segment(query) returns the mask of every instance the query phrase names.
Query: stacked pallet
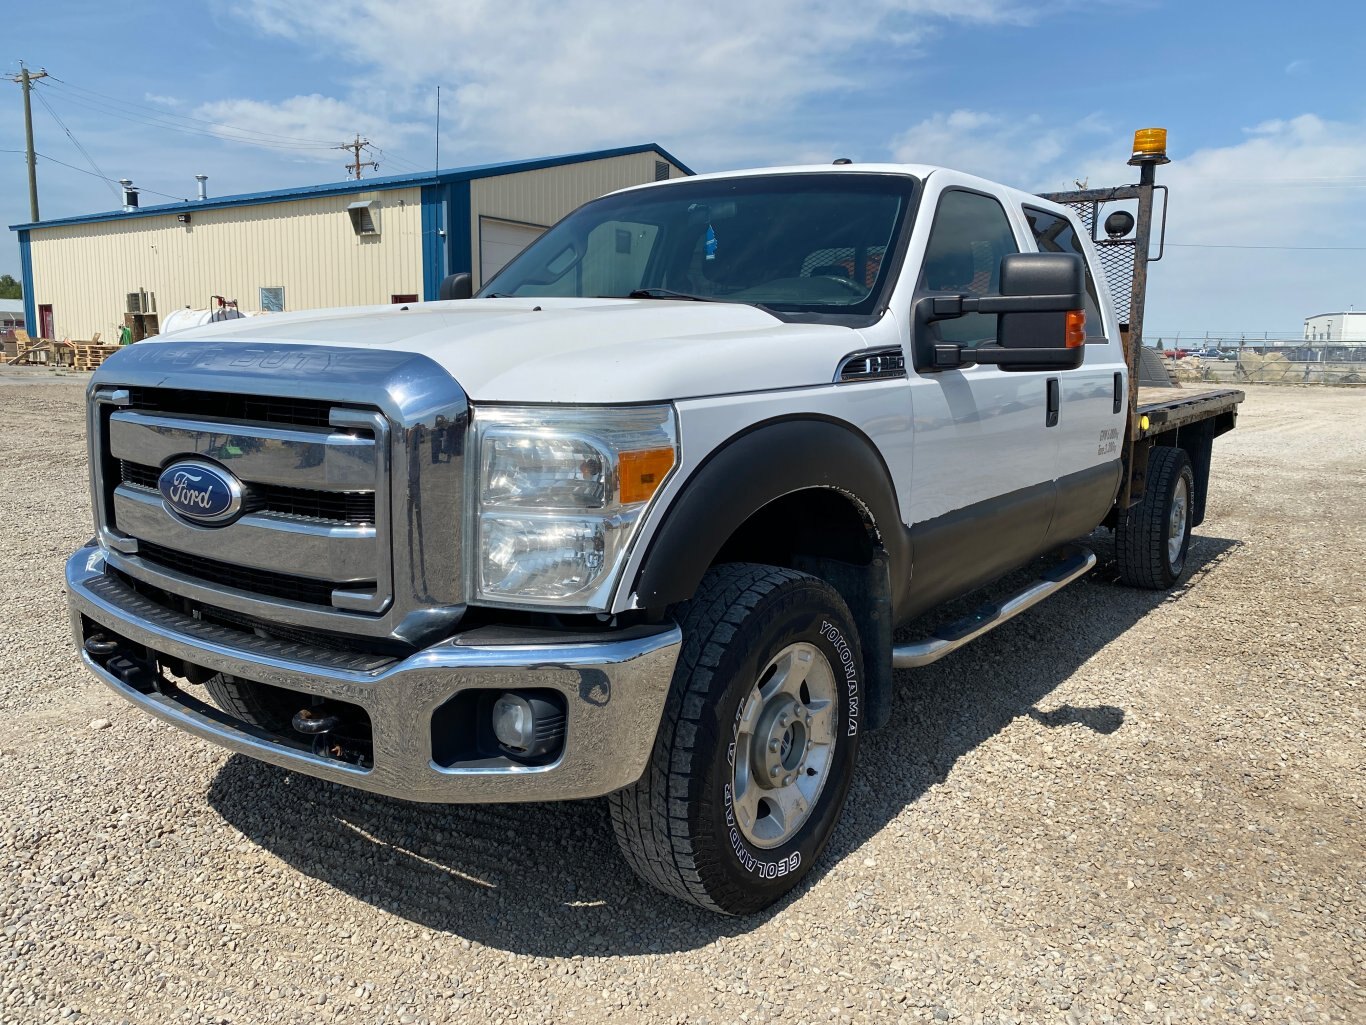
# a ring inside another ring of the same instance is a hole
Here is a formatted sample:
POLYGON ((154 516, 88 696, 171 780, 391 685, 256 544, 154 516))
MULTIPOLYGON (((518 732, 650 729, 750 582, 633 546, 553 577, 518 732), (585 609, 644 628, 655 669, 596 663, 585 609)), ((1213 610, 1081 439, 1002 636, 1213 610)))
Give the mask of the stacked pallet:
POLYGON ((100 344, 96 342, 84 343, 74 342, 73 370, 92 371, 98 368, 106 358, 118 351, 120 347, 114 344, 100 344))
POLYGON ((16 349, 15 355, 7 361, 13 365, 28 362, 28 354, 37 347, 41 340, 35 340, 23 329, 17 329, 14 333, 16 349))
POLYGON ((32 340, 26 335, 16 339, 17 355, 6 362, 11 365, 29 364, 56 366, 69 365, 74 357, 75 348, 68 340, 58 341, 47 339, 32 340))

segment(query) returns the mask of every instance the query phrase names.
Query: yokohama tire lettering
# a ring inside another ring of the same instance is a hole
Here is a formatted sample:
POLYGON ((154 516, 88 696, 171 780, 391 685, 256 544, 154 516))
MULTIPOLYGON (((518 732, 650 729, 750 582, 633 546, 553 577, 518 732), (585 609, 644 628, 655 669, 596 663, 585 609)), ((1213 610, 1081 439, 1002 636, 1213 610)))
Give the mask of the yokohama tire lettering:
POLYGON ((857 662, 850 647, 839 629, 827 621, 822 621, 820 628, 820 635, 835 648, 844 674, 848 701, 847 736, 857 735, 859 728, 859 687, 857 662))

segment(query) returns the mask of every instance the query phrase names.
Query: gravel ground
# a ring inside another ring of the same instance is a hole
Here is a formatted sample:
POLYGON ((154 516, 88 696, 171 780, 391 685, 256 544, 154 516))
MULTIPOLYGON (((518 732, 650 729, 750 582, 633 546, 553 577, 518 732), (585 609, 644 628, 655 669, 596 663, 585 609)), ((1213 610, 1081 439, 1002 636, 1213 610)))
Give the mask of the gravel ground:
POLYGON ((1209 515, 1192 546, 1192 582, 1172 596, 1128 591, 1099 572, 972 647, 902 680, 892 727, 869 738, 835 848, 794 896, 769 913, 744 920, 718 918, 662 898, 635 881, 615 851, 602 803, 440 809, 362 795, 221 752, 134 711, 79 669, 68 638, 60 563, 89 534, 80 379, 40 375, 40 383, 0 389, 0 558, 5 614, 0 658, 0 1022, 599 1022, 1017 1022, 1366 1021, 1366 912, 1363 906, 1363 558, 1366 554, 1366 394, 1250 387, 1239 430, 1217 443, 1209 515))

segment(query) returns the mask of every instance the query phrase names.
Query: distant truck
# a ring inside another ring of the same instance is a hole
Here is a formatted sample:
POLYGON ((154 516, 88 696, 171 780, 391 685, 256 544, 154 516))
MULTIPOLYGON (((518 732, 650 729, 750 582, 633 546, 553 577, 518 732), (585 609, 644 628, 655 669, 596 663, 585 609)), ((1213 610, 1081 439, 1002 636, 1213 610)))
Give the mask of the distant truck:
POLYGON ((1115 531, 1119 577, 1135 587, 1168 589, 1184 575, 1191 529, 1203 520, 1213 439, 1235 426, 1240 391, 1138 391, 1091 236, 1069 207, 940 166, 876 164, 783 168, 702 176, 628 189, 586 204, 551 229, 470 299, 468 275, 447 280, 449 301, 284 315, 205 326, 133 346, 104 362, 88 390, 95 539, 66 565, 73 631, 86 666, 122 696, 168 722, 236 752, 348 786, 427 803, 538 801, 608 796, 613 826, 628 864, 658 889, 717 912, 750 913, 777 900, 815 865, 842 816, 862 736, 889 721, 894 670, 930 664, 1087 573, 1097 557, 1078 542, 1102 524, 1115 531), (916 642, 895 643, 892 631, 1043 557, 1048 560, 1030 585, 916 642))

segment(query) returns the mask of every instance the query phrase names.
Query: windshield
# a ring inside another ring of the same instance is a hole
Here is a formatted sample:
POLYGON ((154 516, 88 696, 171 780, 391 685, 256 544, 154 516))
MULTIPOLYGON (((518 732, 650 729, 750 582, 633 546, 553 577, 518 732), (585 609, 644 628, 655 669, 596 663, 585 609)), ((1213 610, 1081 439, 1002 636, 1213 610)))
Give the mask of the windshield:
POLYGON ((775 311, 840 314, 873 312, 889 271, 892 251, 913 197, 914 178, 892 175, 836 173, 775 175, 689 182, 610 195, 581 207, 534 242, 486 285, 480 296, 585 297, 692 299, 758 304, 775 311))

